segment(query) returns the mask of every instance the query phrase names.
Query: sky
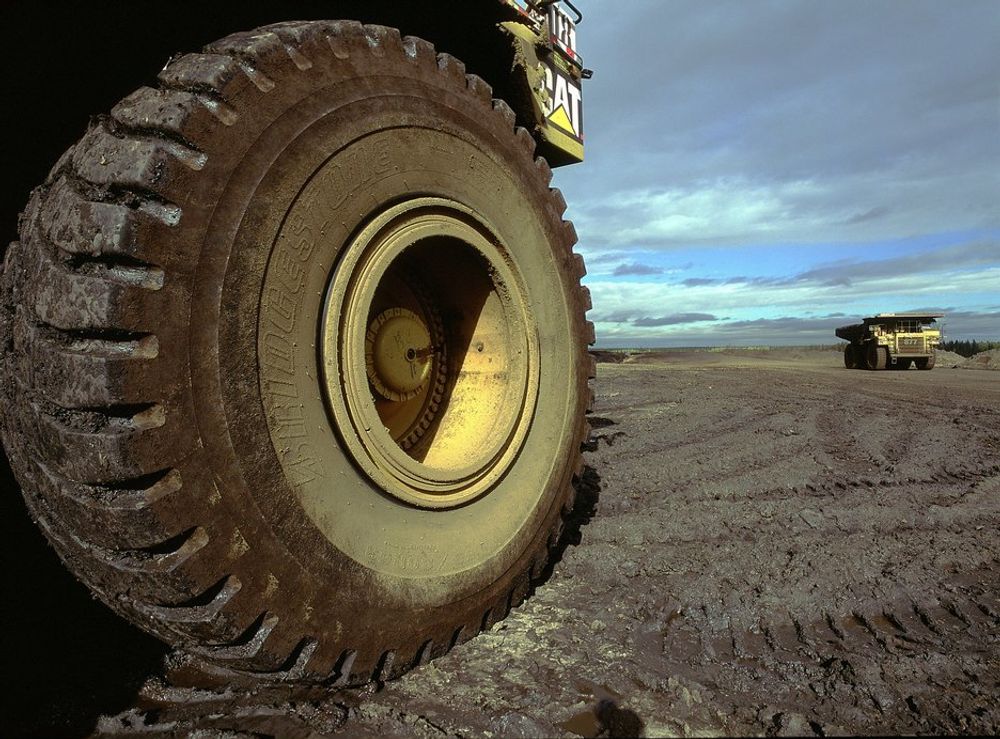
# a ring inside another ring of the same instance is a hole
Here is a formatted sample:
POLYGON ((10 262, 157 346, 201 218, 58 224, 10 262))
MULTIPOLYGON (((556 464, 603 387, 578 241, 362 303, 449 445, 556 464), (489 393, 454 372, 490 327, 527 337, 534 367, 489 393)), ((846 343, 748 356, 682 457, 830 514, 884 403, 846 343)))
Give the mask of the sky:
POLYGON ((582 0, 578 45, 594 77, 584 86, 586 162, 557 171, 556 184, 565 193, 587 265, 598 347, 835 344, 834 328, 878 312, 943 311, 945 338, 1000 340, 1000 3, 995 0, 582 0))

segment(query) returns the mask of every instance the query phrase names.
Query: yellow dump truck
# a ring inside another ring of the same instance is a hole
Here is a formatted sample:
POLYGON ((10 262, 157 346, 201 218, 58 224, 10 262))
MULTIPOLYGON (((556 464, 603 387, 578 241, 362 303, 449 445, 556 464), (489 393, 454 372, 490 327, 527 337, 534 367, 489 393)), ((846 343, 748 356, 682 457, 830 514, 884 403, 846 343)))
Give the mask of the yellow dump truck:
POLYGON ((931 370, 935 363, 935 351, 941 336, 940 330, 935 327, 936 322, 943 314, 915 313, 881 313, 864 319, 861 323, 836 328, 836 336, 849 342, 844 348, 845 367, 849 369, 862 368, 871 370, 892 369, 906 370, 912 365, 922 370, 931 370))

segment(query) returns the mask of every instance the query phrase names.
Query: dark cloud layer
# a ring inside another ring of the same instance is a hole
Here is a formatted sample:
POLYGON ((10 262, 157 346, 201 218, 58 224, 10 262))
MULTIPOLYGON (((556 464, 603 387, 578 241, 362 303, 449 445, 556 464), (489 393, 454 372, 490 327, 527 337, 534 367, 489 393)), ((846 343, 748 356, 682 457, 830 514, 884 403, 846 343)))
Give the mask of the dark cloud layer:
POLYGON ((929 252, 916 252, 910 255, 869 261, 846 260, 813 268, 794 276, 795 281, 813 281, 828 285, 849 284, 851 280, 862 276, 866 279, 885 277, 896 277, 938 272, 945 270, 972 269, 1000 264, 1000 241, 983 240, 946 247, 929 252))
POLYGON ((1000 263, 1000 241, 978 240, 970 243, 962 243, 924 252, 915 250, 913 254, 874 260, 846 259, 828 263, 788 276, 778 277, 751 277, 740 275, 723 278, 687 278, 678 283, 686 287, 699 287, 721 285, 746 285, 763 288, 793 286, 799 284, 813 284, 825 286, 849 286, 859 281, 874 280, 881 278, 899 278, 923 275, 929 276, 946 271, 974 270, 978 268, 994 266, 1000 263))
POLYGON ((655 318, 649 317, 639 318, 633 321, 633 325, 637 327, 655 327, 668 326, 706 321, 713 321, 718 320, 715 315, 704 313, 681 313, 655 318))
POLYGON ((662 274, 663 270, 661 267, 636 263, 628 263, 617 266, 613 272, 613 276, 638 276, 662 274))
POLYGON ((809 178, 818 173, 881 172, 917 152, 925 165, 947 160, 957 167, 998 151, 995 127, 996 75, 999 58, 1000 5, 992 0, 943 3, 933 0, 840 0, 833 2, 658 0, 591 2, 590 18, 610 18, 609 32, 583 36, 591 44, 588 59, 598 71, 587 93, 603 100, 609 87, 618 106, 588 106, 590 139, 636 161, 652 155, 665 155, 674 169, 659 172, 654 165, 629 169, 621 175, 658 185, 723 174, 775 180, 809 178))
POLYGON ((628 0, 590 0, 580 34, 588 62, 597 72, 586 88, 589 175, 568 184, 586 244, 609 245, 631 228, 630 243, 656 249, 692 243, 746 243, 747 238, 854 240, 990 227, 1000 224, 996 202, 1000 194, 996 72, 1000 67, 1000 4, 992 0, 905 0, 814 2, 783 0, 628 0), (667 228, 654 222, 665 213, 677 218, 667 228))
POLYGON ((682 284, 687 287, 694 287, 712 285, 717 284, 718 280, 711 278, 690 278, 682 281, 682 284))

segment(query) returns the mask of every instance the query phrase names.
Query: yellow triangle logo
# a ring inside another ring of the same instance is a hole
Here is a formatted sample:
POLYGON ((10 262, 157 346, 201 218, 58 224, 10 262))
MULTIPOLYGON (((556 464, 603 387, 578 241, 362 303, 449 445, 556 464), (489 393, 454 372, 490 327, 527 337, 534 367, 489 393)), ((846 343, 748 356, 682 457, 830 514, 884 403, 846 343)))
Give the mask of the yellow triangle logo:
POLYGON ((561 105, 549 115, 549 120, 558 127, 575 135, 577 135, 573 127, 570 119, 564 106, 561 105))

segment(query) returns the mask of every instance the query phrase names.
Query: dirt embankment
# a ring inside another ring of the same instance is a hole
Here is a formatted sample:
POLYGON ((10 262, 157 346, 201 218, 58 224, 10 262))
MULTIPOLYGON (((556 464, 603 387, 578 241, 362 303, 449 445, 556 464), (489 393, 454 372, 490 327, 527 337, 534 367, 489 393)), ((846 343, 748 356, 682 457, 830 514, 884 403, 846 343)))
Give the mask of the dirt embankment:
POLYGON ((979 353, 963 361, 959 366, 968 369, 977 369, 1000 370, 1000 349, 995 349, 979 353))
POLYGON ((954 352, 938 350, 936 353, 936 366, 946 368, 959 366, 966 361, 966 358, 961 355, 954 352))
POLYGON ((936 351, 936 367, 946 368, 1000 370, 1000 349, 981 352, 970 357, 965 357, 954 352, 940 350, 936 351))
POLYGON ((836 352, 700 352, 600 365, 590 464, 562 558, 531 598, 493 629, 378 691, 330 692, 233 691, 219 695, 175 689, 154 674, 132 709, 101 721, 102 731, 188 731, 196 727, 290 735, 536 736, 764 734, 998 733, 1000 724, 1000 382, 994 372, 866 372, 845 370, 836 352))

